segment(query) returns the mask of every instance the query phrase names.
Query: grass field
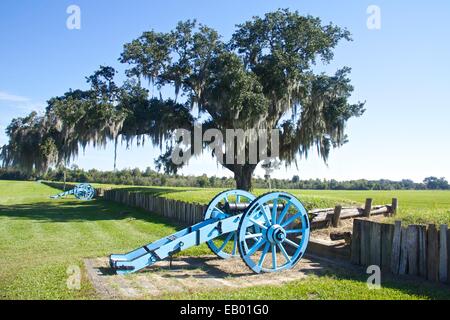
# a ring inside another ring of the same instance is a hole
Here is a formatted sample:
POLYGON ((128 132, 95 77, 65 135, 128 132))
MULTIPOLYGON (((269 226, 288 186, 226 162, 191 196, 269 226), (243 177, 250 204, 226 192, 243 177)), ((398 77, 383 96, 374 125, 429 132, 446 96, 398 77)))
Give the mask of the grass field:
MULTIPOLYGON (((352 205, 362 205, 366 198, 372 198, 374 205, 389 204, 392 202, 392 198, 398 198, 399 204, 399 210, 398 215, 393 219, 398 219, 402 220, 407 224, 426 224, 430 223, 443 224, 450 224, 450 191, 417 191, 403 190, 381 191, 357 191, 311 190, 284 190, 291 193, 300 199, 308 209, 333 207, 337 204, 352 205)), ((147 187, 133 187, 96 184, 97 187, 116 188, 122 188, 138 192, 145 192, 170 199, 174 199, 189 202, 196 202, 202 204, 206 204, 218 193, 224 189, 206 188, 208 189, 196 188, 147 187)), ((258 196, 268 191, 263 189, 257 189, 252 192, 258 196)))
MULTIPOLYGON (((81 202, 70 198, 58 200, 51 200, 47 197, 59 191, 38 183, 27 182, 0 181, 0 253, 2 260, 0 267, 0 299, 93 299, 97 296, 84 275, 81 290, 68 290, 66 283, 68 278, 67 269, 71 266, 82 266, 83 259, 89 257, 107 256, 111 253, 125 252, 136 247, 169 234, 176 230, 177 226, 169 221, 138 210, 100 200, 81 202)), ((430 299, 450 298, 449 287, 436 287, 428 283, 390 279, 385 281, 381 290, 368 290, 365 282, 367 275, 356 275, 344 272, 336 272, 322 276, 317 276, 278 287, 269 287, 259 286, 247 289, 230 291, 212 291, 208 293, 170 296, 164 298, 226 299, 231 298, 254 299, 430 299)), ((325 201, 341 199, 359 201, 367 196, 349 193, 344 196, 324 193, 325 201)), ((217 190, 193 190, 193 198, 207 200, 217 190)), ((210 254, 204 245, 182 253, 188 255, 210 254)), ((189 192, 177 190, 166 195, 188 197, 189 192)), ((424 201, 423 208, 426 208, 425 198, 412 197, 419 204, 424 201)), ((322 195, 302 191, 306 195, 316 199, 322 195)), ((443 203, 448 207, 448 193, 442 195, 443 203)), ((386 200, 392 196, 385 193, 386 200)), ((400 202, 404 201, 399 194, 400 202)))

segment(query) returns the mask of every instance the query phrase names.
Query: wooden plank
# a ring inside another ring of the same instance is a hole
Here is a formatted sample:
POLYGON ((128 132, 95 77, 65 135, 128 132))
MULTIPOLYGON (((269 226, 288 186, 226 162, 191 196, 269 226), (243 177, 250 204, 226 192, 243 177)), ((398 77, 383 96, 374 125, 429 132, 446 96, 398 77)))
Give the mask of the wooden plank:
MULTIPOLYGON (((320 210, 310 211, 309 213, 314 215, 314 217, 311 221, 312 225, 321 223, 327 221, 332 221, 334 214, 334 209, 327 209, 325 210, 320 210)), ((340 218, 341 220, 359 217, 364 217, 364 208, 345 208, 343 207, 341 211, 340 218)), ((371 216, 376 215, 387 214, 391 211, 390 206, 385 205, 383 206, 379 206, 373 207, 370 214, 371 216)))
POLYGON ((380 224, 376 222, 370 222, 369 227, 370 225, 370 257, 369 264, 371 265, 375 265, 381 267, 381 224, 380 224))
POLYGON ((391 261, 391 272, 394 274, 398 274, 399 272, 400 257, 401 245, 401 229, 402 231, 401 221, 395 221, 393 240, 392 248, 391 261))
POLYGON ((408 260, 407 239, 407 230, 406 228, 402 228, 401 235, 401 240, 400 257, 399 274, 402 275, 406 275, 408 271, 408 260))
POLYGON ((362 225, 361 226, 361 265, 369 265, 370 259, 370 221, 366 220, 361 220, 362 225))
POLYGON ((448 279, 448 265, 447 238, 448 226, 444 224, 440 226, 439 251, 440 252, 439 257, 439 281, 443 283, 446 283, 448 279))
POLYGON ((381 225, 381 267, 383 271, 390 271, 393 242, 394 230, 394 225, 385 223, 381 225))
POLYGON ((418 266, 419 270, 419 276, 426 278, 427 274, 427 233, 426 226, 418 226, 418 247, 419 262, 418 266))
POLYGON ((199 223, 200 222, 200 218, 202 209, 202 207, 203 206, 199 205, 196 207, 195 216, 195 223, 199 223))
POLYGON ((333 227, 336 228, 339 226, 340 222, 340 218, 342 207, 341 205, 336 205, 335 210, 334 208, 334 213, 333 217, 332 222, 333 227))
POLYGON ((408 268, 408 274, 410 275, 417 276, 419 273, 419 255, 418 251, 419 243, 419 233, 417 225, 410 225, 407 229, 407 246, 408 268))
POLYGON ((184 221, 187 208, 187 206, 188 204, 184 202, 182 202, 182 207, 181 212, 183 221, 184 221))
POLYGON ((187 223, 192 224, 193 224, 193 213, 195 208, 195 204, 190 203, 188 208, 189 208, 188 212, 187 223))
POLYGON ((431 281, 438 281, 439 273, 439 237, 437 229, 434 224, 429 224, 427 232, 427 279, 431 281))
MULTIPOLYGON (((198 205, 196 206, 195 215, 195 223, 201 222, 200 221, 201 214, 203 209, 203 205, 198 205)), ((203 219, 203 218, 201 219, 202 221, 203 219)))
POLYGON ((370 211, 371 213, 373 199, 369 198, 367 198, 365 204, 363 215, 366 217, 370 217, 370 211))
POLYGON ((378 209, 372 209, 370 213, 370 216, 381 215, 381 214, 385 214, 385 215, 389 213, 389 208, 386 206, 378 209))
POLYGON ((355 219, 353 222, 353 230, 351 244, 351 261, 353 264, 360 265, 361 261, 361 224, 362 224, 360 219, 355 219))
POLYGON ((203 210, 204 206, 200 205, 197 207, 196 218, 196 223, 198 223, 203 220, 203 210))

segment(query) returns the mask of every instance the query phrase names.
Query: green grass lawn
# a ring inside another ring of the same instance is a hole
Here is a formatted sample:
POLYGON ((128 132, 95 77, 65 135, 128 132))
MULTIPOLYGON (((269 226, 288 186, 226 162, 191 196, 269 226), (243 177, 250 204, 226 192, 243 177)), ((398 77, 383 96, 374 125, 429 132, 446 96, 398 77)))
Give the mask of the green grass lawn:
MULTIPOLYGON (((0 299, 89 299, 96 298, 96 294, 84 275, 81 290, 68 290, 66 283, 68 278, 67 267, 78 266, 83 269, 83 258, 105 256, 111 253, 126 252, 148 242, 158 239, 175 231, 178 227, 170 221, 139 210, 100 200, 81 202, 71 198, 52 201, 49 196, 59 191, 36 182, 0 181, 0 253, 2 260, 0 267, 0 299)), ((262 298, 271 299, 427 299, 450 298, 448 287, 436 287, 427 283, 393 280, 387 281, 383 289, 375 291, 366 289, 365 275, 356 276, 343 271, 337 271, 332 274, 317 276, 278 287, 269 287, 259 286, 247 289, 230 291, 226 290, 186 295, 176 295, 164 298, 226 299, 231 298, 256 299, 262 298)), ((204 245, 182 253, 188 255, 209 254, 208 248, 204 245)), ((185 190, 169 193, 168 195, 180 194, 184 197, 189 197, 185 190)), ((201 190, 193 190, 194 196, 200 199, 201 190)), ((208 190, 202 197, 206 199, 214 191, 208 190)), ((359 201, 359 198, 347 196, 350 201, 359 201)), ((307 196, 318 197, 314 193, 307 196)))
MULTIPOLYGON (((93 292, 87 281, 83 281, 82 291, 69 291, 66 286, 66 270, 70 265, 82 266, 82 259, 88 257, 106 256, 112 253, 124 252, 172 233, 176 230, 176 226, 161 218, 149 215, 143 211, 131 209, 120 205, 99 200, 83 202, 70 198, 52 201, 48 196, 59 192, 56 190, 35 182, 0 181, 0 252, 2 259, 0 266, 0 298, 88 298, 93 296, 93 292), (127 211, 126 216, 120 213, 127 211)), ((210 252, 205 245, 190 251, 190 254, 204 254, 210 252)))

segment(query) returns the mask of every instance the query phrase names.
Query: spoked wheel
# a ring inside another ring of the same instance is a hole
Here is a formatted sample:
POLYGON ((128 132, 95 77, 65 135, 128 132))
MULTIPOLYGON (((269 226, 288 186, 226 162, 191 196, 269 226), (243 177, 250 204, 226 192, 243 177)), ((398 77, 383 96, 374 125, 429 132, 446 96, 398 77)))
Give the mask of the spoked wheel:
POLYGON ((305 253, 308 244, 310 232, 309 220, 306 209, 298 199, 288 193, 280 192, 273 192, 261 196, 252 202, 250 206, 242 217, 238 231, 239 237, 239 251, 242 258, 247 265, 256 273, 265 272, 274 272, 289 269, 295 266, 305 253))
MULTIPOLYGON (((204 219, 207 220, 213 218, 218 218, 222 219, 242 212, 256 197, 251 193, 241 190, 230 190, 221 193, 211 200, 205 213, 204 219)), ((208 247, 218 256, 224 259, 238 256, 238 247, 237 249, 238 238, 237 231, 233 232, 227 233, 207 242, 208 247)))
POLYGON ((92 199, 95 195, 95 189, 89 184, 78 184, 74 189, 74 196, 78 199, 87 201, 92 199))

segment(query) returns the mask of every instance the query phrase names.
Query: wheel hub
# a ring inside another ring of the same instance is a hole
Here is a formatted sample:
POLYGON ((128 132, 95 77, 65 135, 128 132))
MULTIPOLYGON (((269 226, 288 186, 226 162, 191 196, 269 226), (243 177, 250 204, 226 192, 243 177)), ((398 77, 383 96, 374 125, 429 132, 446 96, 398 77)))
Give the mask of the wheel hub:
POLYGON ((286 232, 284 228, 280 225, 274 225, 270 227, 267 232, 267 237, 270 243, 275 244, 284 242, 284 241, 286 238, 286 232))

